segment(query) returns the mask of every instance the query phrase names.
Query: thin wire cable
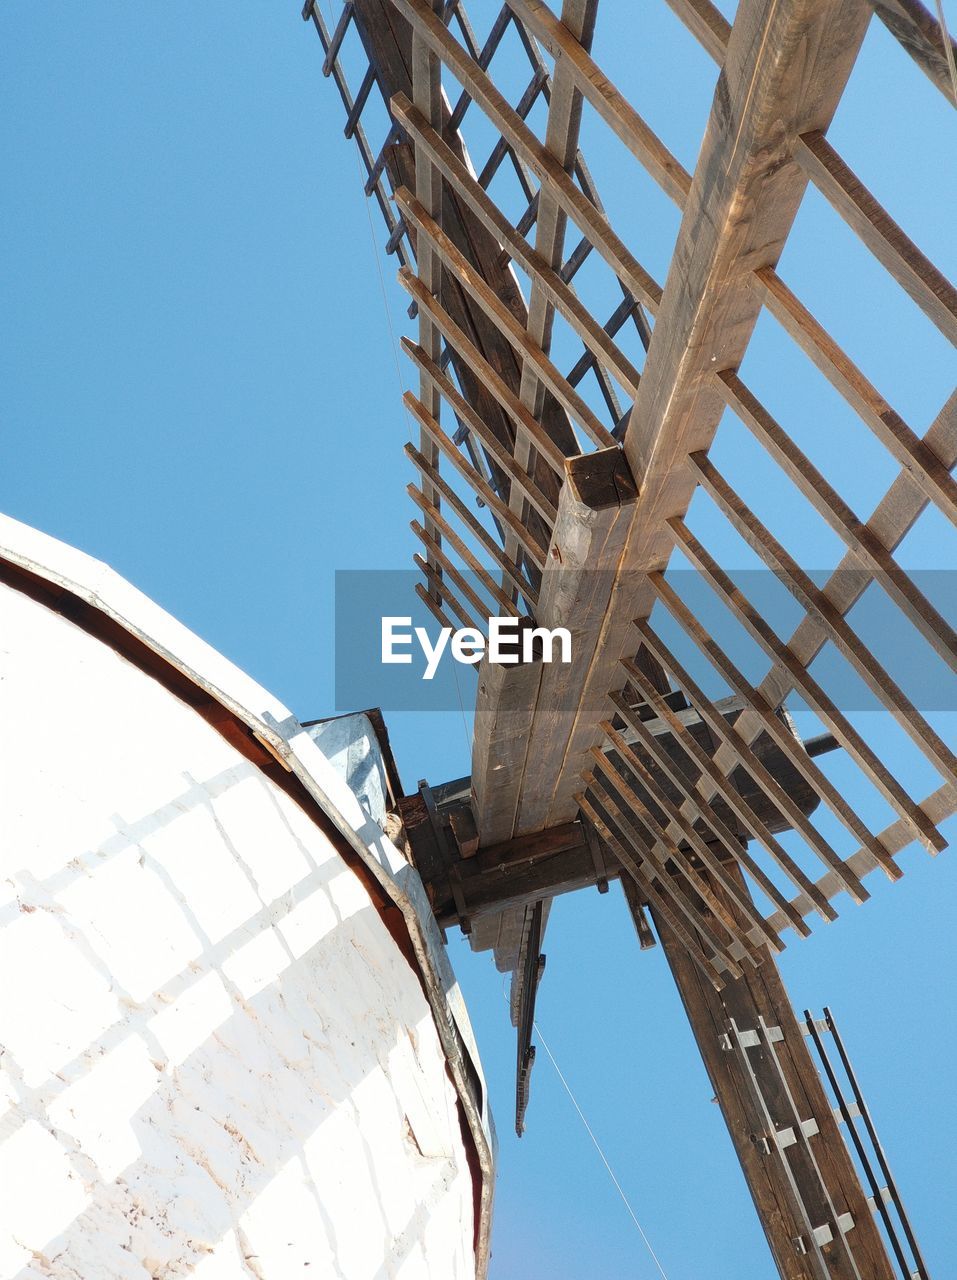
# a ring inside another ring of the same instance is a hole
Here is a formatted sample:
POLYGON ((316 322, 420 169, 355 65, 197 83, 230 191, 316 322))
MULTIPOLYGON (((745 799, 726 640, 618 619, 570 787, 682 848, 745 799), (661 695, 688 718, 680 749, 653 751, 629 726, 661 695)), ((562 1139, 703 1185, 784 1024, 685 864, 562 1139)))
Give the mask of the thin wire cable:
POLYGON ((471 755, 472 742, 468 727, 468 723, 457 672, 457 664, 453 662, 452 669, 461 713, 462 717, 463 729, 466 741, 466 750, 469 758, 471 755))
POLYGON ((588 1122, 572 1090, 562 1072, 543 1035, 536 1021, 533 1025, 536 1036, 546 1053, 601 1159, 648 1251, 659 1273, 664 1280, 669 1279, 657 1255, 639 1221, 626 1194, 614 1172, 596 1136, 588 1122))
POLYGON ((944 11, 943 0, 936 0, 936 9, 943 39, 945 57, 950 73, 954 94, 955 106, 957 106, 957 65, 944 11))

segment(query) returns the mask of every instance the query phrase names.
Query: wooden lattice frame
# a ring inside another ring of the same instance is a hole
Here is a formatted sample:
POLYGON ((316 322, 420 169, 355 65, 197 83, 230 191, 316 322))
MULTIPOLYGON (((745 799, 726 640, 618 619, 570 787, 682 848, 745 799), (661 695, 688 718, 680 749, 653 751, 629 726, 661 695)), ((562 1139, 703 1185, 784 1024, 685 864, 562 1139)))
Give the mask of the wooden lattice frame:
MULTIPOLYGON (((939 824, 957 809, 957 758, 856 632, 847 614, 874 582, 941 659, 955 667, 957 640, 952 627, 893 555, 929 503, 957 523, 957 392, 922 436, 898 414, 777 273, 777 263, 807 183, 811 182, 946 338, 957 340, 957 291, 897 225, 828 142, 826 133, 872 14, 866 3, 740 3, 733 28, 707 0, 668 0, 721 70, 721 83, 694 176, 686 172, 589 55, 598 0, 566 0, 558 16, 539 0, 508 0, 481 45, 458 0, 348 0, 331 34, 312 0, 303 14, 315 23, 354 134, 418 323, 417 341, 402 342, 419 373, 418 393, 405 396, 420 438, 406 450, 420 477, 408 490, 423 515, 412 527, 422 543, 420 596, 440 621, 479 627, 491 612, 527 615, 544 625, 571 625, 592 654, 576 688, 559 669, 515 667, 484 683, 478 702, 471 783, 483 845, 586 816, 618 862, 718 983, 780 946, 782 929, 808 932, 807 916, 835 917, 835 896, 868 897, 862 881, 874 868, 898 879, 897 854, 914 839, 933 854, 945 846, 939 824), (774 317, 900 465, 900 473, 867 519, 862 521, 742 380, 738 372, 761 311, 774 317), (828 582, 817 586, 707 456, 724 409, 730 408, 847 549, 828 582), (668 279, 659 285, 610 226, 577 143, 582 109, 595 111, 683 216, 668 279), (351 19, 376 7, 393 10, 411 26, 411 94, 392 95, 390 132, 374 156, 358 119, 377 76, 371 63, 353 100, 337 58, 351 19), (828 643, 843 655, 939 774, 942 785, 919 801, 912 797, 808 669, 828 643), (699 486, 801 605, 805 616, 789 638, 776 633, 687 524, 687 507, 699 486), (873 832, 790 730, 778 711, 796 691, 897 815, 881 832, 873 832), (770 669, 758 683, 749 682, 664 575, 675 547, 694 565, 768 657, 770 669), (758 760, 752 748, 767 735, 856 844, 842 856, 758 760), (657 604, 677 623, 738 698, 733 718, 707 696, 649 618, 657 604), (455 228, 442 225, 451 191, 461 225, 480 227, 498 249, 498 268, 514 262, 531 281, 527 302, 505 296, 455 228), (623 300, 602 323, 579 300, 572 282, 591 253, 604 260, 618 282, 623 300), (529 58, 530 81, 513 107, 492 80, 494 55, 512 23, 529 58), (813 857, 795 858, 728 780, 740 768, 748 772, 813 857), (470 109, 482 110, 500 136, 478 175, 454 138, 470 109), (487 189, 507 159, 528 202, 520 217, 509 218, 487 189), (566 375, 550 359, 555 314, 580 338, 583 353, 566 375), (705 751, 672 707, 668 689, 680 689, 712 736, 705 751), (736 860, 767 902, 767 910, 741 900, 724 865, 736 860), (402 146, 414 151, 414 183, 395 182, 389 159, 402 146), (616 339, 630 321, 646 353, 641 372, 616 339), (577 709, 559 734, 547 708, 570 697, 577 709), (703 870, 734 898, 746 920, 721 908, 703 870), (543 138, 527 119, 540 97, 549 104, 543 138), (464 480, 493 519, 478 518, 461 499, 464 480), (579 391, 589 371, 601 394, 597 409, 579 391), (442 73, 452 75, 461 91, 443 98, 442 73), (710 907, 707 925, 694 912, 695 894, 710 907), (734 812, 736 830, 715 809, 718 798, 734 812), (624 574, 640 575, 640 588, 619 589, 624 574), (456 420, 454 432, 441 426, 443 402, 456 420), (581 235, 565 255, 566 225, 581 235), (662 752, 662 730, 681 750, 662 752)), ((921 6, 908 2, 872 6, 946 96, 950 89, 940 32, 921 6)))

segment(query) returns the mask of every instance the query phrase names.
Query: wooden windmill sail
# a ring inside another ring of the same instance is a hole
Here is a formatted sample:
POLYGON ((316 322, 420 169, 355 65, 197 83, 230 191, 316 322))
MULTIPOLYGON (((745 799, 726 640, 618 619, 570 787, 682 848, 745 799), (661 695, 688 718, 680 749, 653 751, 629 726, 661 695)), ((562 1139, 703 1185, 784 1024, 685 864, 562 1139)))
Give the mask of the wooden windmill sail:
POLYGON ((946 846, 939 826, 957 809, 957 758, 910 692, 903 664, 954 670, 957 636, 944 604, 894 554, 928 512, 957 519, 957 392, 928 426, 907 422, 817 319, 778 263, 808 186, 814 187, 946 339, 957 340, 957 291, 867 189, 826 136, 874 15, 900 40, 901 75, 925 73, 952 106, 957 98, 952 41, 917 0, 741 0, 732 24, 707 0, 667 0, 715 63, 715 93, 694 172, 687 171, 591 57, 598 0, 565 0, 557 13, 540 0, 508 0, 481 38, 458 0, 346 0, 331 27, 311 0, 302 15, 316 26, 366 172, 366 193, 378 201, 418 332, 402 343, 419 379, 405 399, 419 438, 405 449, 414 468, 421 597, 441 624, 483 627, 495 613, 573 632, 577 659, 569 666, 533 661, 480 668, 470 778, 408 796, 401 806, 411 849, 441 924, 459 923, 513 975, 512 1013, 518 1032, 517 1127, 525 1122, 542 936, 551 896, 620 878, 643 943, 654 944, 645 911, 652 913, 782 1276, 889 1277, 902 1258, 883 1241, 805 1043, 816 1027, 797 1023, 773 962, 788 930, 799 936, 837 915, 836 897, 865 901, 870 872, 900 878, 899 853, 915 841, 933 855, 946 846), (858 510, 803 438, 741 372, 760 317, 769 316, 863 421, 871 456, 896 473, 870 511, 858 510), (579 144, 584 115, 599 119, 680 215, 668 271, 658 280, 641 261, 642 246, 610 220, 579 144), (900 728, 936 782, 917 795, 861 731, 822 672, 822 659, 838 658, 900 728), (721 562, 719 527, 733 530, 800 609, 786 630, 721 562), (731 431, 760 454, 762 483, 785 487, 799 527, 786 538, 719 445, 731 431), (679 555, 707 584, 763 659, 757 677, 670 568, 679 555), (875 596, 909 635, 906 663, 895 665, 864 634, 854 606, 875 596), (824 580, 801 555, 801 520, 826 526, 844 551, 824 580), (496 58, 506 38, 518 41, 529 72, 518 94, 499 87, 496 58), (339 54, 353 26, 366 64, 353 96, 339 54), (854 764, 860 785, 838 787, 818 760, 835 748, 854 764), (361 118, 374 89, 389 109, 388 130, 370 142, 361 118), (611 310, 594 311, 577 288, 586 270, 600 273, 611 310), (469 153, 469 124, 481 115, 495 133, 489 155, 469 153), (812 712, 822 732, 802 741, 790 712, 812 712), (869 788, 890 820, 875 824, 860 787, 869 788), (507 206, 490 194, 507 171, 513 195, 507 206), (579 353, 570 369, 559 357, 573 341, 579 353))

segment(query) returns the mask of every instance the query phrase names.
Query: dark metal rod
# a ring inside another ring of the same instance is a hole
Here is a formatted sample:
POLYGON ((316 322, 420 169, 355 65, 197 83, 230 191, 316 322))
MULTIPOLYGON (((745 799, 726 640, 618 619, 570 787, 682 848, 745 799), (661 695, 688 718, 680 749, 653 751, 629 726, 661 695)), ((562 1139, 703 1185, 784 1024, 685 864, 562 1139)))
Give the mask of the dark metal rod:
POLYGON ((846 1075, 882 1172, 918 1269, 919 1280, 931 1280, 892 1174, 889 1167, 855 1074, 830 1009, 826 1005, 823 1012, 825 1020, 832 1035, 846 1075))
POLYGON ((876 1210, 880 1216, 890 1243, 902 1272, 903 1280, 910 1280, 910 1270, 901 1248, 897 1232, 892 1221, 878 1180, 857 1128, 828 1054, 809 1010, 804 1010, 805 1023, 816 1049, 827 1078, 837 1100, 838 1106, 866 1176, 876 1210))

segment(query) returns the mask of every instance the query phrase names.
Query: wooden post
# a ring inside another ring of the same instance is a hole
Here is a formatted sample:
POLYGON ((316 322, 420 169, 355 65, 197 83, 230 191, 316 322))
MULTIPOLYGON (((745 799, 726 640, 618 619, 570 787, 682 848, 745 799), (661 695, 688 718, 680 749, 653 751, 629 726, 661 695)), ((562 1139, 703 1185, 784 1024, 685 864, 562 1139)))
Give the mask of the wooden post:
MULTIPOLYGON (((773 958, 768 954, 757 968, 745 968, 744 974, 717 991, 664 920, 652 909, 656 927, 781 1278, 790 1280, 892 1280, 894 1275, 875 1221, 773 958)), ((738 868, 729 866, 745 894, 747 890, 738 868)), ((703 902, 697 907, 707 915, 703 902)))

